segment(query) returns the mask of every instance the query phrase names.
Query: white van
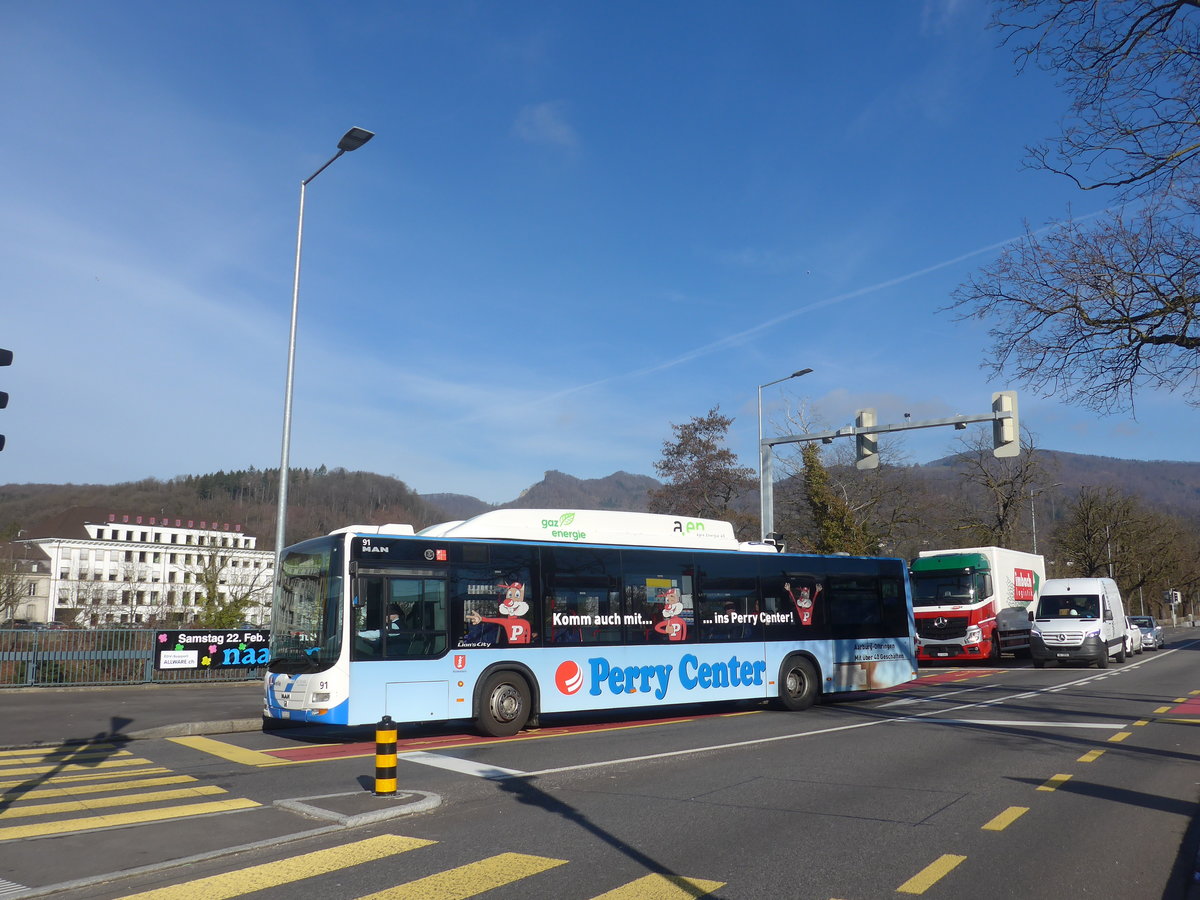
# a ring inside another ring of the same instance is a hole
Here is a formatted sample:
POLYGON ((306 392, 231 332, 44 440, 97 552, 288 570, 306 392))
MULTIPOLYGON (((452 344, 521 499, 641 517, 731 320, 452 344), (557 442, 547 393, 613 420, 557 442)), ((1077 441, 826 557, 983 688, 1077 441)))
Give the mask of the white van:
POLYGON ((1128 627, 1124 606, 1116 583, 1110 578, 1074 578, 1070 579, 1050 579, 1045 581, 1035 610, 1029 614, 1032 621, 1031 648, 1034 666, 1041 669, 1048 660, 1080 660, 1106 669, 1110 656, 1123 663, 1126 657, 1126 631, 1128 627))

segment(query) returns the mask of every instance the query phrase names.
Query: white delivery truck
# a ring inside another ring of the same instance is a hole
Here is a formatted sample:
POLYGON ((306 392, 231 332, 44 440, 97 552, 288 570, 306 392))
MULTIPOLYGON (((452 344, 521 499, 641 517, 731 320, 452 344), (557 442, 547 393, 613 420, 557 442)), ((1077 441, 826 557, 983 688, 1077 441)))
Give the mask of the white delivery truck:
POLYGON ((1030 647, 1030 614, 1045 579, 1045 564, 1042 556, 998 547, 976 547, 921 552, 909 567, 917 635, 917 660, 999 660, 1001 653, 1028 654, 1030 647))
POLYGON ((1077 660, 1106 669, 1112 656, 1119 663, 1126 660, 1126 614, 1118 587, 1111 578, 1087 578, 1053 579, 1047 580, 1035 608, 1031 644, 1034 666, 1041 669, 1050 659, 1062 662, 1077 660))

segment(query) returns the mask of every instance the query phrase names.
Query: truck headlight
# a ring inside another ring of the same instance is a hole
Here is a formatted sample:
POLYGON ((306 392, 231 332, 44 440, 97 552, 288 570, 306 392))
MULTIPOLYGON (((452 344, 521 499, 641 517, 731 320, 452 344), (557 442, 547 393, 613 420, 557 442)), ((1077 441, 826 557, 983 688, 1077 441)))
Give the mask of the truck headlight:
POLYGON ((966 643, 977 643, 981 642, 983 637, 981 628, 978 626, 971 626, 966 630, 965 639, 966 643))

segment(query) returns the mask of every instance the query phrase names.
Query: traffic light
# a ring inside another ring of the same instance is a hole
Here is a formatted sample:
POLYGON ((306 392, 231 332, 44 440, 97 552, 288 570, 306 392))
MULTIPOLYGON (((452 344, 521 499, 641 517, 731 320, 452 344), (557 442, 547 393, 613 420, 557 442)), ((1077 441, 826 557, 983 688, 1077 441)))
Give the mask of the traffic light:
POLYGON ((1017 457, 1020 452, 1020 447, 1017 396, 1016 391, 1002 391, 993 393, 992 409, 993 413, 1010 412, 1011 417, 993 419, 993 455, 998 458, 1017 457))
MULTIPOLYGON (((12 365, 13 355, 12 351, 5 349, 0 349, 0 367, 12 365)), ((0 391, 0 410, 7 407, 9 395, 4 391, 0 391)), ((0 450, 3 450, 5 442, 4 434, 0 434, 0 450)))
MULTIPOLYGON (((869 433, 856 433, 856 468, 860 470, 877 468, 879 464, 877 434, 869 433)), ((877 425, 875 409, 858 410, 856 421, 856 428, 862 428, 877 425)))

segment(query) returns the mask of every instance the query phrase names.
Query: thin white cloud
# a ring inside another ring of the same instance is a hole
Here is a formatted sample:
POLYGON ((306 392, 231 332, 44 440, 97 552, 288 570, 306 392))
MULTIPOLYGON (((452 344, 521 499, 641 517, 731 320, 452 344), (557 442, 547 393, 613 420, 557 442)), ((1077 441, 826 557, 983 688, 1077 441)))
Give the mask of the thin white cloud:
POLYGON ((578 137, 575 131, 565 118, 565 104, 559 100, 527 106, 520 110, 513 126, 513 133, 524 141, 537 144, 547 144, 572 149, 578 145, 578 137))

